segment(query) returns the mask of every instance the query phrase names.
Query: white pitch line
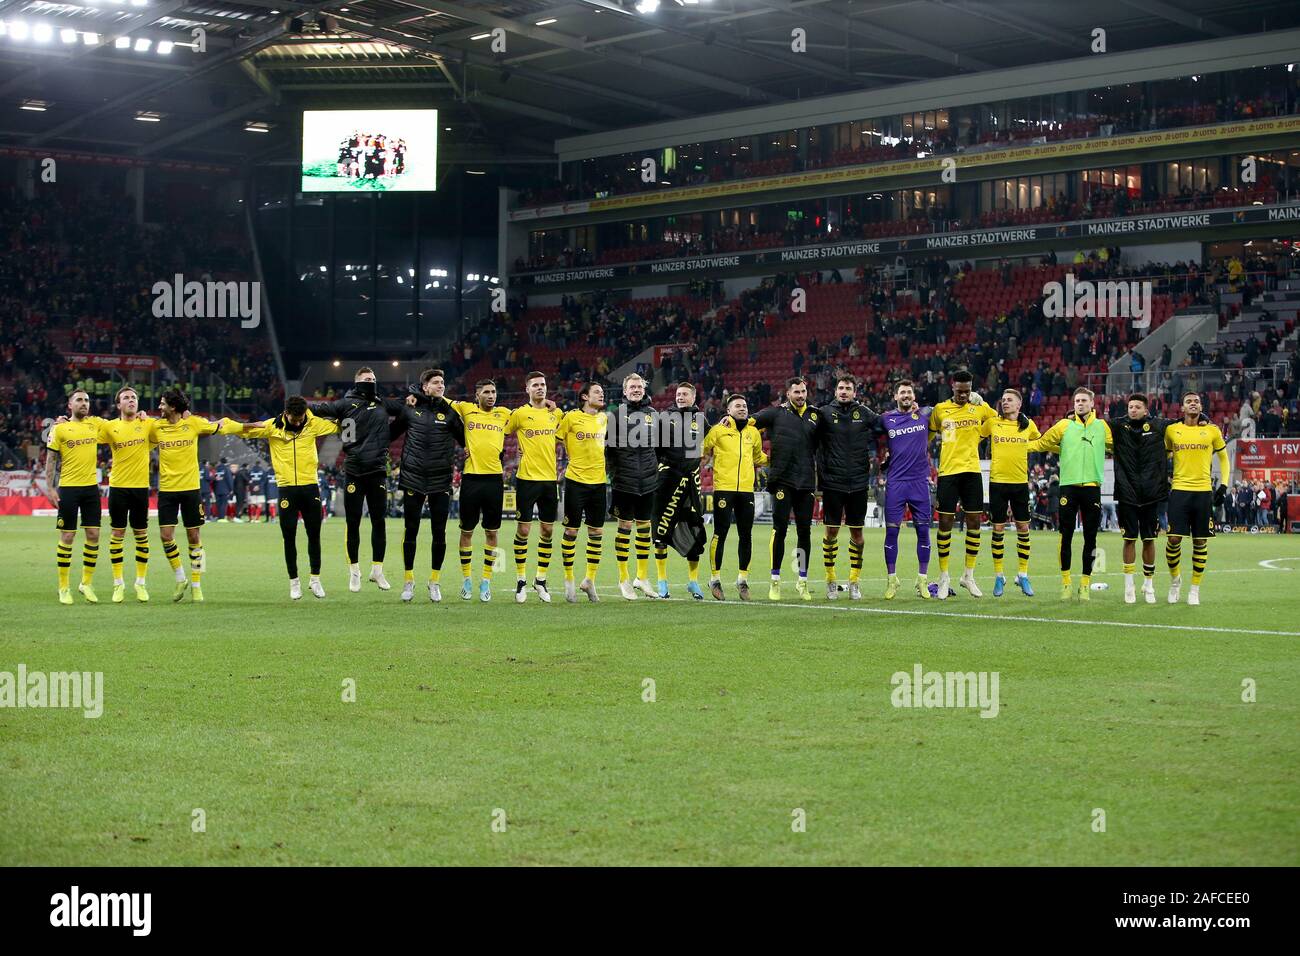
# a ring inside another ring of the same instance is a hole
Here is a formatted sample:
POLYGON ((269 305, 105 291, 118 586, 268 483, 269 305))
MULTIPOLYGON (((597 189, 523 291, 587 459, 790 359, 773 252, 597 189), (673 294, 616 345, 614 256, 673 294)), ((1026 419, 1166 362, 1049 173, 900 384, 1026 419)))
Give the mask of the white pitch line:
POLYGON ((844 606, 821 604, 743 601, 705 602, 709 604, 735 606, 763 606, 891 615, 927 616, 971 619, 985 621, 997 621, 1118 627, 1123 628, 1173 630, 1216 633, 1300 637, 1300 632, 1263 630, 1247 628, 1236 628, 1111 621, 986 614, 930 610, 844 606))
POLYGON ((1300 560, 1300 557, 1283 557, 1279 558, 1260 560, 1257 567, 1273 571, 1290 571, 1290 568, 1282 568, 1274 567, 1275 562, 1288 561, 1293 561, 1300 560))
MULTIPOLYGON (((948 617, 990 621, 997 621, 1120 627, 1124 628, 1151 629, 1216 633, 1300 637, 1300 632, 1261 630, 1257 629, 1149 623, 1022 616, 916 609, 891 608, 813 603, 772 602, 756 599, 746 602, 730 599, 721 602, 707 598, 700 604, 707 606, 730 606, 773 607, 896 615, 948 617)), ((618 587, 600 586, 596 589, 603 593, 618 593, 618 587)), ((638 598, 653 603, 654 599, 638 598)), ((931 598, 935 603, 939 603, 937 598, 931 598)))

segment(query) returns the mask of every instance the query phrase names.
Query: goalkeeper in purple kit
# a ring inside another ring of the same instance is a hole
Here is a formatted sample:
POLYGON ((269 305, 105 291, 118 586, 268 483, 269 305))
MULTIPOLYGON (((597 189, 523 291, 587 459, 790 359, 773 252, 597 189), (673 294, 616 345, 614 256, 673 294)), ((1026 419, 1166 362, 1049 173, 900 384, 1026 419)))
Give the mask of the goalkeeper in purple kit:
POLYGON ((896 572, 899 536, 906 508, 910 508, 917 537, 916 549, 919 571, 915 586, 918 597, 930 599, 927 577, 931 551, 930 532, 932 510, 929 481, 930 469, 928 424, 931 410, 917 407, 912 382, 903 379, 895 387, 896 408, 883 413, 875 427, 886 437, 888 453, 881 470, 887 470, 885 505, 886 532, 884 553, 888 576, 885 599, 894 599, 901 585, 896 572))

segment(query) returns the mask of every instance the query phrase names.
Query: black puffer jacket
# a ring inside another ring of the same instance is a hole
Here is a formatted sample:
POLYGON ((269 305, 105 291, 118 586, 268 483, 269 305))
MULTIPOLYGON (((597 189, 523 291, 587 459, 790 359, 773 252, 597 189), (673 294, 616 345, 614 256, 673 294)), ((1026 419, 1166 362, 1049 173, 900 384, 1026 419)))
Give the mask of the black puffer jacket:
POLYGON ((754 418, 756 427, 767 432, 771 447, 767 486, 781 485, 798 490, 813 491, 816 486, 815 449, 817 420, 821 417, 817 409, 807 405, 801 416, 788 402, 778 406, 762 409, 754 418))
POLYGON ((1168 499, 1170 484, 1167 472, 1167 454, 1164 443, 1165 430, 1174 420, 1149 416, 1139 421, 1129 419, 1126 409, 1109 421, 1114 443, 1115 500, 1126 504, 1141 505, 1168 499))
POLYGON ((698 473, 700 465, 702 445, 708 430, 707 422, 697 407, 693 406, 683 409, 675 407, 658 412, 661 441, 655 450, 661 475, 670 476, 674 479, 698 473))
POLYGON ((865 490, 871 487, 870 460, 877 441, 874 427, 880 416, 857 401, 846 403, 832 402, 818 409, 817 434, 819 479, 822 490, 853 492, 865 490))
POLYGON ((638 495, 651 494, 658 488, 657 425, 658 414, 649 398, 636 402, 629 401, 609 411, 606 438, 606 468, 612 489, 638 495))
POLYGON ((464 424, 459 416, 444 398, 434 399, 419 393, 415 406, 403 404, 392 425, 391 438, 406 434, 400 465, 399 486, 405 490, 425 494, 432 494, 450 491, 457 442, 464 445, 464 424))
POLYGON ((339 421, 342 436, 352 435, 353 441, 344 443, 345 459, 345 474, 354 477, 387 470, 390 441, 390 416, 397 414, 402 406, 401 400, 377 397, 374 383, 358 382, 340 399, 324 402, 309 403, 309 408, 314 415, 339 421))

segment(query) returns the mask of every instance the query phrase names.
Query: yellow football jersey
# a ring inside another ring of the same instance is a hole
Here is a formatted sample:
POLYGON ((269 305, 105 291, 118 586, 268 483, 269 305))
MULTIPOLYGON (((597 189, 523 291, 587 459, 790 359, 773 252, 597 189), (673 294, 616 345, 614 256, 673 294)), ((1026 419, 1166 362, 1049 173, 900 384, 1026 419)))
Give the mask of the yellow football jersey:
POLYGON ((150 419, 149 441, 159 448, 159 490, 170 492, 199 490, 198 441, 200 436, 214 433, 219 430, 219 423, 192 415, 173 424, 163 418, 150 419))
POLYGON ((564 441, 569 460, 566 478, 585 484, 604 484, 606 480, 605 457, 605 445, 607 426, 607 415, 603 412, 592 415, 580 409, 574 409, 563 415, 557 430, 557 438, 564 441))
POLYGON ((1186 491, 1212 491, 1212 474, 1211 463, 1215 455, 1220 455, 1220 481, 1226 483, 1230 473, 1224 440, 1218 427, 1212 424, 1189 426, 1181 422, 1169 425, 1166 429, 1164 439, 1166 449, 1172 453, 1174 468, 1172 489, 1186 491))
POLYGON ((521 455, 521 459, 516 475, 518 479, 555 482, 557 478, 556 451, 556 431, 564 414, 558 409, 536 408, 529 404, 512 411, 505 427, 506 433, 517 433, 521 455))
POLYGON ((98 484, 97 469, 98 420, 88 417, 80 421, 72 420, 54 425, 46 447, 60 454, 61 459, 58 488, 93 486, 98 484))
POLYGON ((1019 427, 1018 419, 1006 419, 999 415, 985 421, 980 428, 980 435, 991 439, 991 459, 989 481, 996 483, 1028 483, 1027 455, 1029 442, 1039 439, 1040 433, 1032 419, 1022 432, 1019 427))
POLYGON ((980 472, 978 450, 981 437, 981 425, 998 414, 986 403, 958 405, 950 400, 935 405, 930 418, 929 430, 941 435, 939 477, 969 472, 980 472))
POLYGON ((150 421, 138 417, 132 421, 121 419, 98 419, 98 439, 100 443, 108 444, 112 451, 112 462, 109 475, 109 486, 119 488, 149 488, 150 421))
POLYGON ((503 474, 502 455, 504 446, 505 428, 511 414, 510 410, 500 406, 484 411, 474 402, 455 401, 450 404, 460 416, 464 424, 467 459, 463 474, 503 474))

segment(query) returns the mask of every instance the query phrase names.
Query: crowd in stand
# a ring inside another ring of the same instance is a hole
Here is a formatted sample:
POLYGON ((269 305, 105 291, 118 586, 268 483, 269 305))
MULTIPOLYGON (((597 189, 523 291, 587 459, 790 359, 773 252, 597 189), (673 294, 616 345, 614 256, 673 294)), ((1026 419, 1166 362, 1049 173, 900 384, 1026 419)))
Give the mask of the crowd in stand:
POLYGON ((0 263, 0 440, 0 456, 26 466, 30 451, 39 447, 43 418, 63 411, 66 391, 76 380, 90 387, 95 413, 108 413, 113 391, 108 373, 88 372, 65 357, 77 353, 157 355, 166 367, 153 384, 176 382, 209 400, 222 399, 275 406, 283 394, 265 330, 241 330, 239 319, 163 318, 154 317, 152 285, 181 273, 188 282, 250 278, 251 257, 239 218, 218 215, 205 203, 175 202, 167 209, 165 225, 136 225, 133 220, 134 200, 123 194, 97 193, 69 185, 27 199, 12 188, 0 195, 3 218, 0 263))
POLYGON ((611 157, 604 164, 590 163, 583 167, 584 187, 561 183, 520 193, 518 205, 524 207, 716 182, 785 174, 801 170, 870 164, 912 159, 919 155, 946 155, 1038 140, 1052 142, 1185 127, 1287 114, 1297 109, 1296 99, 1287 89, 1261 90, 1257 96, 1224 98, 1212 101, 1193 100, 1177 105, 1144 110, 1136 106, 1108 114, 1092 113, 1071 116, 1061 120, 1020 122, 1009 127, 989 128, 973 122, 963 132, 932 130, 918 131, 893 143, 875 142, 807 156, 781 155, 756 161, 737 156, 712 163, 707 172, 694 170, 661 177, 659 181, 643 182, 638 164, 629 164, 625 157, 611 157))

